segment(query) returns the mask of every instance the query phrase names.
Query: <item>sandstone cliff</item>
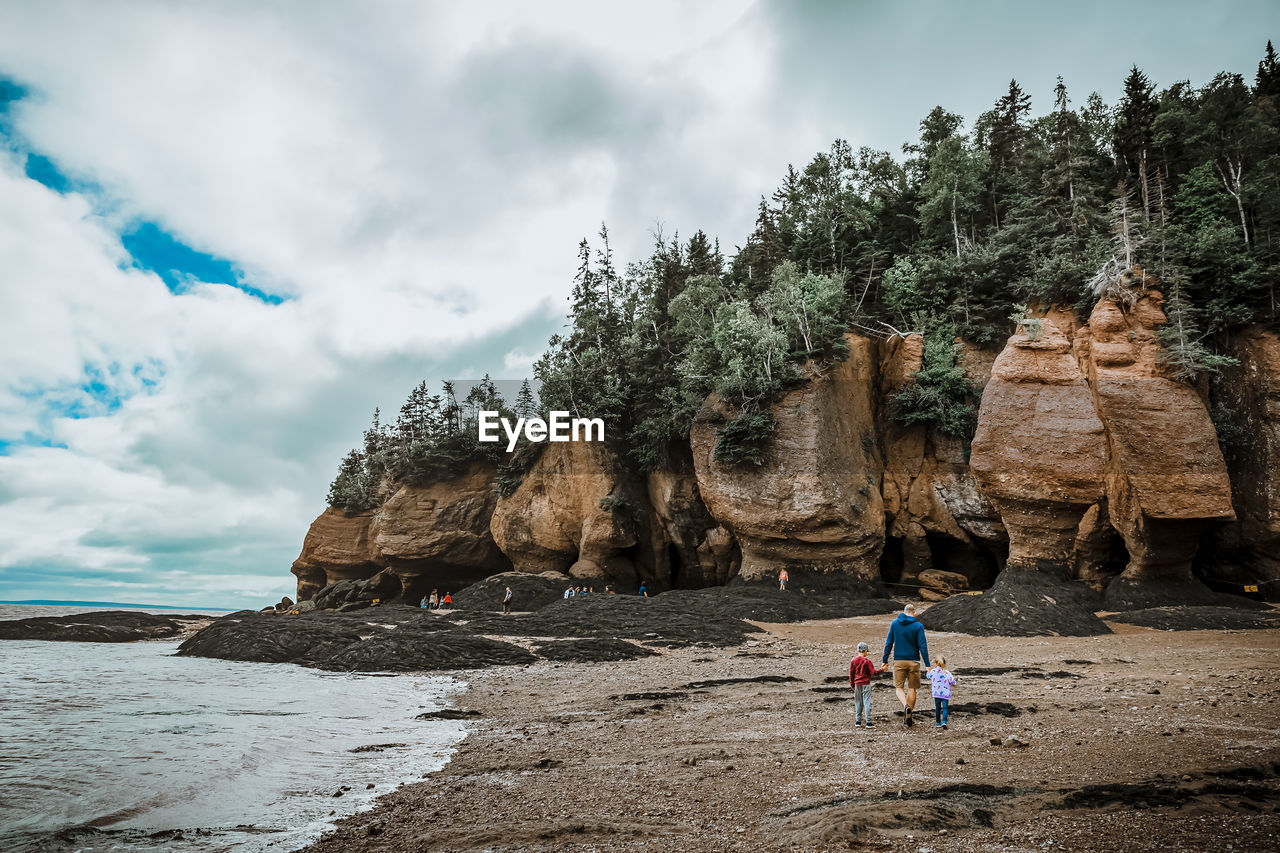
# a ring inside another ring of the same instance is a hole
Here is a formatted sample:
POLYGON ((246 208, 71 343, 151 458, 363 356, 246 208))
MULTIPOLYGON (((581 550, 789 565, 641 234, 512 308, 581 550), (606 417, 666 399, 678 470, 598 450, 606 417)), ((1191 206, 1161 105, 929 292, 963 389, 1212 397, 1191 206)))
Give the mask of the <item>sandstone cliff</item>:
POLYGON ((1203 600, 1198 583, 1192 584, 1192 561, 1202 540, 1214 527, 1234 518, 1229 478, 1206 405, 1194 387, 1167 378, 1159 364, 1160 344, 1155 332, 1166 323, 1160 291, 1152 288, 1138 291, 1132 305, 1123 307, 1110 299, 1100 299, 1075 341, 1076 353, 1088 375, 1098 413, 1106 429, 1108 452, 1106 487, 1107 510, 1110 522, 1123 538, 1130 559, 1122 574, 1107 587, 1109 605, 1127 608, 1203 600))
POLYGON ((778 422, 763 465, 724 465, 713 458, 718 423, 704 418, 694 425, 690 438, 699 490, 710 514, 734 534, 742 550, 740 576, 749 581, 776 576, 782 567, 818 574, 841 574, 869 582, 877 581, 884 538, 884 511, 880 488, 882 464, 877 444, 874 399, 877 359, 873 341, 849 334, 850 356, 789 393, 770 408, 778 422))
POLYGON ((980 488, 1000 513, 1009 537, 1008 567, 1033 570, 1050 569, 1066 574, 1070 570, 1078 526, 1086 511, 1103 497, 1106 459, 1104 431, 1088 384, 1071 351, 1071 342, 1053 321, 1046 321, 1038 336, 1023 330, 1011 337, 995 363, 980 406, 978 425, 972 447, 971 466, 980 488))
POLYGON ((568 442, 548 445, 511 494, 499 500, 491 521, 492 536, 517 571, 538 573, 549 571, 567 572, 579 580, 600 583, 607 579, 631 585, 654 577, 655 569, 651 521, 643 486, 605 445, 596 443, 568 442))
POLYGON ((476 464, 454 479, 421 485, 403 484, 394 490, 382 506, 370 512, 349 513, 333 508, 326 509, 310 527, 292 571, 298 578, 298 601, 311 600, 322 587, 346 580, 366 580, 386 569, 398 579, 403 596, 414 601, 434 588, 455 589, 510 567, 510 562, 498 548, 489 532, 490 520, 498 499, 493 486, 495 471, 491 466, 476 464))
MULTIPOLYGON (((1214 400, 1234 418, 1235 448, 1225 462, 1200 388, 1172 381, 1163 374, 1157 330, 1165 321, 1158 290, 1137 289, 1123 304, 1104 298, 1084 324, 1069 310, 1057 309, 1011 336, 999 356, 962 344, 959 364, 982 394, 977 429, 971 449, 924 426, 903 426, 892 419, 890 400, 921 367, 922 343, 917 335, 877 341, 849 334, 849 359, 818 370, 770 407, 778 425, 763 465, 725 465, 713 459, 718 425, 731 414, 712 396, 685 444, 671 447, 665 465, 643 476, 629 469, 607 444, 548 444, 511 494, 498 498, 493 467, 477 465, 453 480, 418 486, 388 484, 384 504, 372 513, 326 510, 313 524, 295 564, 300 602, 336 581, 360 582, 360 594, 394 587, 412 599, 433 587, 448 590, 502 571, 565 572, 582 583, 693 589, 735 581, 772 581, 785 566, 800 585, 900 583, 930 599, 995 585, 981 620, 992 630, 1027 633, 1028 613, 1051 614, 1061 598, 1080 611, 1054 630, 1079 633, 1102 630, 1089 611, 1103 603, 1090 595, 1105 589, 1112 609, 1214 600, 1192 575, 1197 551, 1217 576, 1257 584, 1280 576, 1280 338, 1256 329, 1241 334, 1231 343, 1240 363, 1213 382, 1214 400), (1049 596, 1021 571, 1035 572, 1061 587, 1049 596), (1201 547, 1218 536, 1212 554, 1201 547)), ((936 617, 956 627, 963 603, 949 603, 936 617)))
MULTIPOLYGON (((906 584, 937 579, 938 583, 925 586, 945 586, 945 579, 938 572, 962 575, 965 587, 980 588, 990 585, 998 571, 1006 548, 1007 536, 998 512, 980 491, 971 472, 964 443, 925 426, 900 424, 890 416, 892 395, 902 389, 922 367, 923 341, 919 335, 892 338, 880 345, 878 420, 885 464, 882 486, 888 540, 883 570, 886 579, 906 584)), ((959 364, 976 388, 982 389, 989 382, 995 353, 962 344, 959 364)))
POLYGON ((1231 478, 1237 522, 1221 529, 1218 556, 1211 567, 1215 575, 1244 584, 1256 584, 1268 600, 1280 600, 1280 336, 1273 332, 1251 327, 1233 337, 1228 352, 1240 362, 1237 366, 1226 368, 1214 383, 1213 391, 1223 429, 1227 434, 1227 463, 1231 478))

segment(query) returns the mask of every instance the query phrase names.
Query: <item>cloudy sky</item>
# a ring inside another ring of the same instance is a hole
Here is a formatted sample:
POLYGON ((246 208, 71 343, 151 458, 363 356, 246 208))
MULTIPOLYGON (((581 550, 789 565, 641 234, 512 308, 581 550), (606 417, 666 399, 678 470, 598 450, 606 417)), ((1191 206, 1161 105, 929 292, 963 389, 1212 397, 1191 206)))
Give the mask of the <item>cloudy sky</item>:
POLYGON ((931 106, 939 103, 972 119, 1017 78, 1044 110, 1060 73, 1078 102, 1095 89, 1114 102, 1127 69, 1136 62, 1161 86, 1186 77, 1199 84, 1223 68, 1252 75, 1268 37, 1280 37, 1280 5, 1273 2, 1064 4, 920 2, 452 3, 398 2, 0 2, 0 599, 58 599, 258 607, 294 590, 289 569, 342 454, 355 443, 375 406, 394 411, 417 380, 472 376, 521 377, 561 320, 577 242, 606 222, 624 258, 644 253, 656 228, 688 235, 701 227, 731 250, 749 232, 758 198, 836 137, 895 152, 931 106))

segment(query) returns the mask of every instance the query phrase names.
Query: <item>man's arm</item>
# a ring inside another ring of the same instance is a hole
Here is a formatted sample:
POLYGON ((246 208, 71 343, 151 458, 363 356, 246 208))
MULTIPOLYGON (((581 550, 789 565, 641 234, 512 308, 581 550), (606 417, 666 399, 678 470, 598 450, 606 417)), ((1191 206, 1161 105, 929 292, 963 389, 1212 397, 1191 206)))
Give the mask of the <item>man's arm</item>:
POLYGON ((930 659, 927 644, 927 638, 923 627, 919 627, 920 637, 920 649, 924 665, 926 669, 931 667, 930 659))
POLYGON ((887 634, 883 654, 882 663, 888 665, 889 656, 894 644, 893 639, 893 634, 894 628, 892 623, 887 634))

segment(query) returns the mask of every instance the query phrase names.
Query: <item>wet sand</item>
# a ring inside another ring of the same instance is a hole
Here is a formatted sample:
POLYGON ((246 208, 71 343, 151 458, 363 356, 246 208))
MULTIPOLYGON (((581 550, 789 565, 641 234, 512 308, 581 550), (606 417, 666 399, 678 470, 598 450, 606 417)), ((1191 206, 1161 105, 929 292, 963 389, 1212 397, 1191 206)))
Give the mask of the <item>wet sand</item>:
MULTIPOLYGON (((873 730, 854 728, 846 668, 855 642, 867 640, 877 661, 889 616, 776 625, 739 647, 662 650, 660 656, 616 663, 537 664, 464 673, 471 688, 457 699, 460 708, 479 712, 458 752, 443 770, 383 798, 374 810, 348 818, 309 851, 610 851, 636 848, 658 851, 814 851, 856 849, 955 851, 1038 850, 1272 850, 1280 836, 1280 630, 1166 632, 1111 623, 1116 635, 1079 638, 983 638, 931 632, 930 651, 944 654, 957 678, 950 730, 935 730, 931 717, 918 713, 915 728, 903 726, 887 674, 873 690, 873 730), (1027 745, 992 746, 1012 735, 1027 745)), ((926 684, 916 709, 933 711, 926 684)))

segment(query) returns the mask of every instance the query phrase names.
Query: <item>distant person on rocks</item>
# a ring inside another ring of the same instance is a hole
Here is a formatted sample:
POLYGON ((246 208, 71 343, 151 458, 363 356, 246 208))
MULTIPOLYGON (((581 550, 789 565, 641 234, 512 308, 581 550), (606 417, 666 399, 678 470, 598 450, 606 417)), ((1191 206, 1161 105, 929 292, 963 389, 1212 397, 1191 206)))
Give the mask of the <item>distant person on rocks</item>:
POLYGON ((786 590, 789 577, 788 571, 784 568, 779 572, 779 589, 783 591, 786 590))
POLYGON ((452 601, 451 593, 446 592, 443 599, 442 606, 445 607, 451 607, 452 601))
POLYGON ((952 693, 952 687, 957 681, 956 677, 946 669, 946 659, 942 656, 937 656, 935 666, 929 670, 928 677, 931 683, 931 691, 935 704, 935 728, 946 730, 949 716, 949 703, 952 693))
POLYGON ((429 609, 434 610, 439 608, 439 601, 438 590, 433 590, 428 599, 429 609))
POLYGON ((573 597, 573 587, 569 586, 570 587, 565 587, 564 594, 564 600, 567 601, 573 597))
POLYGON ((638 595, 642 597, 648 597, 648 593, 647 586, 642 582, 638 590, 638 595))
POLYGON ((502 603, 504 613, 509 613, 513 596, 511 588, 508 585, 505 589, 504 595, 502 603))
MULTIPOLYGON (((855 709, 855 727, 874 728, 870 719, 871 697, 872 690, 871 679, 877 670, 874 664, 869 657, 869 643, 859 642, 857 646, 857 655, 851 661, 849 672, 850 685, 854 693, 855 709)), ((879 671, 884 671, 884 667, 879 671)))
POLYGON ((914 725, 912 714, 921 680, 921 659, 926 668, 931 667, 924 628, 915 617, 915 605, 908 603, 891 624, 886 639, 882 662, 887 666, 891 652, 894 658, 893 675, 896 694, 904 709, 904 724, 909 727, 914 725))
POLYGON ((429 602, 428 597, 424 596, 420 602, 420 609, 429 609, 429 602))

